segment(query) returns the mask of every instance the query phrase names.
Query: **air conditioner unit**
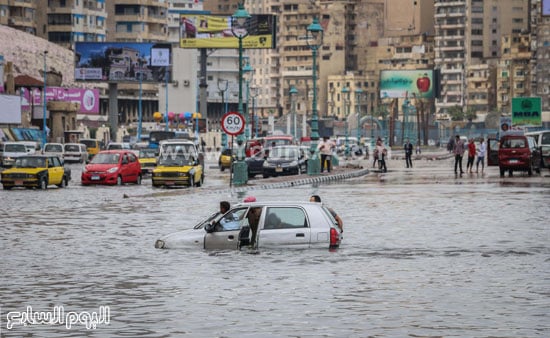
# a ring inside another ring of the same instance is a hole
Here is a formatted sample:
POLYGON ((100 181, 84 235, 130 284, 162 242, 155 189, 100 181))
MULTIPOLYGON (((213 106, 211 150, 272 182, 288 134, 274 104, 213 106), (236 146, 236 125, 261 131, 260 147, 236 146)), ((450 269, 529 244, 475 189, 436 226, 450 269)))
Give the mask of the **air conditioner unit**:
POLYGON ((183 80, 183 85, 187 87, 190 85, 190 81, 188 80, 183 80))
POLYGON ((176 80, 172 82, 172 84, 174 87, 178 87, 179 83, 180 82, 176 80))

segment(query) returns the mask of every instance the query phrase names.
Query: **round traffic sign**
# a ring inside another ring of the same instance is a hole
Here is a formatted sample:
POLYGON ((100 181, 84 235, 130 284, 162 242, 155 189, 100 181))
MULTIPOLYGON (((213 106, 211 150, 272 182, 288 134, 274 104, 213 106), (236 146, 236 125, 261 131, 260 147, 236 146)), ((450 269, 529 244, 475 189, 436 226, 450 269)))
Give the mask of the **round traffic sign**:
POLYGON ((221 126, 224 132, 229 135, 234 136, 241 134, 245 127, 245 121, 242 115, 236 112, 228 112, 222 117, 221 126))

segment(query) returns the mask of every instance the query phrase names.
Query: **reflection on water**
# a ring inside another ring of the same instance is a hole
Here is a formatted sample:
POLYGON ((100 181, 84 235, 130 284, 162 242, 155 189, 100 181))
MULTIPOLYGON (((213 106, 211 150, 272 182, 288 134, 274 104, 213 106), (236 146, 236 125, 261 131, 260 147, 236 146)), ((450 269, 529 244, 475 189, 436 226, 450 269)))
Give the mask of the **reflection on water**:
POLYGON ((357 182, 276 190, 251 191, 259 200, 306 199, 313 193, 318 194, 343 217, 345 230, 342 248, 333 253, 327 250, 271 251, 253 255, 242 252, 192 252, 153 249, 154 241, 159 237, 183 228, 189 228, 216 209, 220 200, 227 199, 233 202, 243 197, 212 193, 150 194, 151 186, 85 189, 72 186, 64 190, 2 192, 4 226, 0 238, 1 267, 0 290, 2 319, 10 311, 24 311, 27 306, 46 311, 61 305, 68 311, 96 311, 101 306, 110 306, 111 321, 91 333, 81 326, 67 330, 61 325, 20 326, 8 331, 2 321, 1 336, 79 337, 90 334, 99 336, 156 337, 181 336, 197 337, 320 336, 351 337, 380 336, 493 336, 508 337, 549 336, 548 303, 549 258, 547 214, 550 197, 548 188, 490 184, 466 184, 400 185, 357 182), (123 198, 123 192, 138 197, 123 198))

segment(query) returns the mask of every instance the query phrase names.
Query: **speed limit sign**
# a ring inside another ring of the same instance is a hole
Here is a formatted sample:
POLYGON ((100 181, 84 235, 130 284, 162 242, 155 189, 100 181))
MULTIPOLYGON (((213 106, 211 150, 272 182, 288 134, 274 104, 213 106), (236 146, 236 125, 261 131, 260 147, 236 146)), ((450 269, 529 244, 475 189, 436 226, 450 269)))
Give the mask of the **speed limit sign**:
POLYGON ((221 126, 224 132, 229 135, 234 136, 239 135, 244 130, 245 126, 245 121, 242 115, 236 112, 228 112, 222 117, 221 126))

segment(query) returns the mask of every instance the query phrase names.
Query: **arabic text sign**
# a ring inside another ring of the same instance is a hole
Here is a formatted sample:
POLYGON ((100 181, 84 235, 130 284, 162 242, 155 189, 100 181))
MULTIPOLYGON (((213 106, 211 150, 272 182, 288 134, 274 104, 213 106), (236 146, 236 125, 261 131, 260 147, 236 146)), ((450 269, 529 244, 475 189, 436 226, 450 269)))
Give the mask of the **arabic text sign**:
MULTIPOLYGON (((180 48, 229 48, 233 49, 238 48, 238 39, 234 36, 231 28, 232 18, 228 16, 199 15, 183 14, 180 17, 180 48)), ((244 49, 266 49, 275 48, 275 33, 276 31, 275 16, 271 15, 252 15, 247 24, 248 30, 242 32, 242 36, 248 34, 242 41, 244 49)))
MULTIPOLYGON (((59 101, 80 103, 80 113, 99 113, 99 89, 93 89, 71 88, 53 87, 46 87, 46 101, 59 101)), ((21 108, 27 110, 31 107, 30 92, 23 88, 21 108)), ((41 91, 35 88, 33 94, 33 105, 38 106, 42 105, 42 96, 41 91)))
POLYGON ((380 76, 380 98, 398 98, 413 97, 413 94, 420 98, 432 98, 434 94, 434 89, 433 70, 429 69, 421 69, 417 70, 382 70, 380 76))

